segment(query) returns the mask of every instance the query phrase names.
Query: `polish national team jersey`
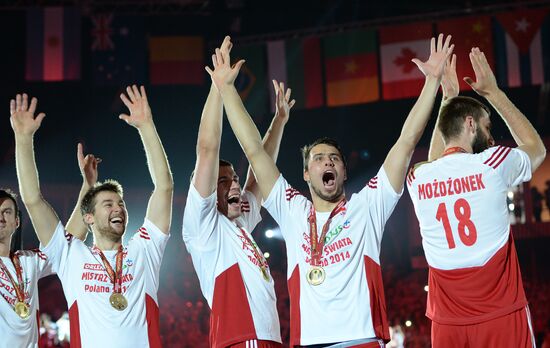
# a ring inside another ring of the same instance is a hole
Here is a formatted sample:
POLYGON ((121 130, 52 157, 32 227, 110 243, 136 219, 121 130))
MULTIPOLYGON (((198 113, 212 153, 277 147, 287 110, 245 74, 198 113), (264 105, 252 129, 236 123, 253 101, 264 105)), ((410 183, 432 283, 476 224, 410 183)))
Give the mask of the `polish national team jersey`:
MULTIPOLYGON (((30 316, 25 319, 20 318, 14 310, 14 306, 17 301, 17 295, 8 275, 0 268, 0 311, 0 347, 38 347, 39 331, 39 301, 37 285, 39 279, 52 274, 51 267, 45 255, 37 249, 31 250, 17 251, 22 270, 22 276, 26 301, 30 306, 30 316)), ((18 283, 15 267, 9 257, 0 257, 13 279, 18 283)))
MULTIPOLYGON (((143 226, 135 233, 123 251, 122 292, 128 303, 127 309, 120 311, 112 307, 109 301, 114 286, 111 281, 96 247, 88 247, 80 240, 65 232, 60 224, 49 243, 43 250, 50 260, 53 269, 60 278, 69 309, 71 347, 160 347, 159 318, 157 293, 159 284, 159 271, 163 254, 169 235, 164 234, 150 221, 145 219, 143 226)), ((105 250, 103 253, 113 269, 116 269, 116 250, 105 250)))
POLYGON ((520 271, 509 221, 507 195, 509 188, 531 179, 531 165, 528 155, 520 149, 497 146, 478 154, 460 153, 450 154, 432 162, 420 165, 407 176, 407 184, 420 225, 425 254, 430 268, 427 316, 440 324, 473 324, 492 319, 524 307, 527 303, 523 288, 520 271))
MULTIPOLYGON (((379 255, 384 226, 391 214, 401 194, 394 191, 382 166, 376 177, 372 178, 360 192, 353 194, 351 198, 332 219, 329 229, 326 235, 320 263, 326 272, 325 281, 318 285, 312 285, 307 282, 306 275, 310 268, 310 228, 308 220, 312 203, 289 185, 281 174, 263 205, 279 225, 286 243, 288 263, 288 285, 290 298, 291 346, 341 342, 345 341, 370 338, 378 338, 389 342, 389 334, 379 255)), ((319 236, 330 214, 316 212, 316 222, 319 236)))
POLYGON ((183 221, 183 239, 190 254, 199 279, 202 292, 211 309, 210 330, 210 346, 217 348, 254 339, 281 342, 279 320, 276 305, 274 283, 260 248, 256 245, 250 233, 261 219, 259 206, 253 194, 245 191, 242 196, 242 215, 233 222, 217 210, 217 192, 203 199, 194 186, 190 185, 183 221), (268 281, 262 274, 260 265, 266 267, 268 281))

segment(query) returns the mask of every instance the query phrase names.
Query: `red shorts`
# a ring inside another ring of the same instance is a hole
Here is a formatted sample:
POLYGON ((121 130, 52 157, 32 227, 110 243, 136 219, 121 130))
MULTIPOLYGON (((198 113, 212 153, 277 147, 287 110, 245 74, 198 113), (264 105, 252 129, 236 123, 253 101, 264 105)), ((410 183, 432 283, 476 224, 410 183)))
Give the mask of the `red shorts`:
POLYGON ((384 348, 385 346, 384 342, 381 340, 374 342, 364 343, 356 345, 350 346, 350 348, 384 348))
POLYGON ((237 343, 230 346, 227 348, 282 348, 282 344, 277 342, 265 340, 250 340, 238 343, 237 343))
POLYGON ((527 305, 525 308, 491 320, 476 324, 468 325, 445 325, 432 321, 431 339, 433 348, 464 348, 487 347, 512 348, 531 348, 535 347, 535 341, 531 321, 531 316, 527 305))

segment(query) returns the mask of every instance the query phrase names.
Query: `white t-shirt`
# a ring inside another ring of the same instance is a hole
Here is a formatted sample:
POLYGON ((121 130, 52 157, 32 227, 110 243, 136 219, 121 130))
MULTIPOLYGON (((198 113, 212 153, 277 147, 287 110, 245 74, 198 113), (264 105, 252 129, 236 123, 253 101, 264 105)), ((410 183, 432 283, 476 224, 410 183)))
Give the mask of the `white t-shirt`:
POLYGON ((531 165, 528 155, 520 150, 496 145, 479 154, 457 153, 448 155, 429 163, 421 164, 407 176, 407 185, 420 225, 424 249, 430 269, 430 278, 427 316, 441 323, 466 324, 484 320, 525 305, 525 301, 517 257, 511 236, 507 200, 508 189, 531 179, 531 165))
MULTIPOLYGON (((376 177, 372 178, 361 191, 353 195, 340 213, 333 217, 329 231, 326 236, 321 261, 327 277, 322 284, 315 286, 309 284, 305 278, 310 266, 310 233, 308 219, 312 203, 289 185, 283 177, 279 177, 269 196, 263 204, 279 225, 286 243, 288 262, 288 285, 290 297, 291 336, 290 345, 307 345, 338 342, 376 337, 389 341, 389 330, 386 317, 385 304, 379 257, 381 241, 385 223, 390 216, 401 194, 394 191, 382 166, 376 177)), ((324 224, 331 213, 317 213, 317 227, 319 236, 324 224)))
MULTIPOLYGON (((17 295, 9 278, 0 267, 0 312, 0 347, 10 348, 17 347, 38 347, 39 331, 39 301, 37 285, 39 279, 52 274, 51 266, 44 254, 37 249, 31 250, 17 251, 22 269, 22 276, 24 284, 25 296, 30 306, 30 316, 26 319, 21 318, 14 312, 14 306, 17 301, 17 295)), ((1 257, 4 264, 15 281, 18 282, 14 265, 9 257, 1 257)))
MULTIPOLYGON (((218 348, 253 339, 281 342, 279 320, 276 305, 276 299, 273 280, 270 274, 267 282, 263 277, 253 247, 242 235, 243 231, 251 242, 255 243, 250 233, 261 219, 259 206, 253 194, 245 191, 242 196, 242 214, 235 223, 231 221, 217 210, 216 203, 217 197, 216 192, 206 198, 202 198, 193 185, 190 185, 183 221, 183 239, 190 254, 200 282, 201 289, 211 309, 210 346, 218 348)), ((267 268, 267 263, 260 248, 255 246, 262 258, 260 262, 267 268)))
MULTIPOLYGON (((95 248, 88 247, 83 242, 69 234, 64 233, 62 228, 58 228, 47 246, 43 250, 50 260, 53 269, 60 278, 69 309, 71 347, 160 347, 158 303, 157 295, 159 278, 159 271, 163 254, 169 235, 164 234, 149 220, 145 219, 143 226, 136 232, 126 247, 123 248, 122 293, 128 301, 128 307, 120 312, 110 305, 109 298, 113 289, 113 285, 95 248)), ((116 250, 102 251, 113 269, 116 269, 116 250)))

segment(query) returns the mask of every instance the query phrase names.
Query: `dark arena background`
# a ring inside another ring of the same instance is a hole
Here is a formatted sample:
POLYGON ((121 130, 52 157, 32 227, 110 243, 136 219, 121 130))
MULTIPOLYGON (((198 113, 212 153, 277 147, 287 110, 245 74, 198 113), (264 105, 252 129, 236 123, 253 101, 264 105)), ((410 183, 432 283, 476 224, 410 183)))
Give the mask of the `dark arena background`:
MULTIPOLYGON (((428 39, 437 32, 452 34, 458 56, 459 78, 471 73, 466 53, 473 45, 484 49, 501 87, 529 119, 550 147, 550 1, 443 0, 406 1, 320 0, 314 1, 210 0, 31 1, 19 0, 0 3, 0 32, 2 47, 0 58, 0 105, 3 111, 0 123, 0 186, 17 189, 14 154, 14 138, 9 121, 9 100, 23 91, 39 99, 38 111, 48 114, 34 140, 42 190, 64 222, 74 207, 81 183, 76 154, 77 142, 103 160, 99 167, 100 180, 115 178, 124 186, 130 219, 125 241, 140 226, 152 187, 142 146, 136 131, 117 118, 125 109, 118 96, 128 84, 143 84, 147 89, 157 129, 165 147, 176 185, 171 237, 163 259, 159 291, 161 335, 165 347, 208 347, 209 310, 181 236, 182 216, 191 173, 195 162, 195 145, 202 108, 211 84, 203 66, 210 64, 211 51, 229 34, 235 44, 232 56, 248 60, 237 81, 238 88, 253 119, 263 134, 272 119, 272 78, 280 79, 290 86, 297 101, 285 130, 277 165, 292 185, 306 194, 308 190, 302 176, 302 161, 299 148, 323 135, 339 139, 349 163, 346 190, 348 196, 362 188, 377 171, 400 132, 402 124, 419 93, 423 79, 410 59, 428 57, 428 39), (367 92, 353 87, 367 84, 367 92)), ((385 229, 381 254, 388 318, 398 338, 387 346, 430 347, 430 321, 424 316, 427 290, 427 267, 422 249, 418 225, 406 190, 385 229)), ((509 210, 538 346, 550 346, 550 159, 536 173, 532 181, 509 192, 509 210)), ((285 246, 277 226, 265 211, 264 218, 253 234, 268 259, 275 282, 284 344, 289 344, 289 300, 286 282, 285 246)), ((65 347, 69 345, 67 307, 59 280, 53 275, 40 281, 40 306, 42 315, 41 344, 45 347, 65 347)), ((248 164, 226 120, 220 156, 233 162, 240 177, 244 178, 248 164)), ((425 160, 441 95, 412 162, 425 160)), ((498 144, 515 145, 503 121, 493 112, 493 135, 498 144)), ((25 211, 23 211, 23 248, 35 248, 39 245, 25 211)), ((466 87, 460 94, 476 95, 466 87)))

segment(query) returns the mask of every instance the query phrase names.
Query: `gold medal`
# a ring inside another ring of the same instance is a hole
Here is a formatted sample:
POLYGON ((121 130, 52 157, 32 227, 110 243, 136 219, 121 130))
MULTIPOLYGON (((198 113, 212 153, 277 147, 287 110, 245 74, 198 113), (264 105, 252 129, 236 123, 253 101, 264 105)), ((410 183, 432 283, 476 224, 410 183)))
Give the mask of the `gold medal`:
POLYGON ((269 282, 270 281, 270 277, 266 267, 261 267, 261 272, 263 277, 265 281, 269 282))
POLYGON ((315 286, 322 284, 324 282, 326 275, 325 271, 322 267, 316 266, 312 266, 309 270, 306 275, 307 280, 310 285, 315 286))
POLYGON ((113 292, 109 299, 111 306, 117 310, 122 311, 126 309, 128 305, 127 299, 120 293, 113 292))
POLYGON ((25 319, 29 318, 30 314, 30 306, 26 303, 19 301, 18 301, 15 303, 14 310, 19 317, 23 319, 25 319))

